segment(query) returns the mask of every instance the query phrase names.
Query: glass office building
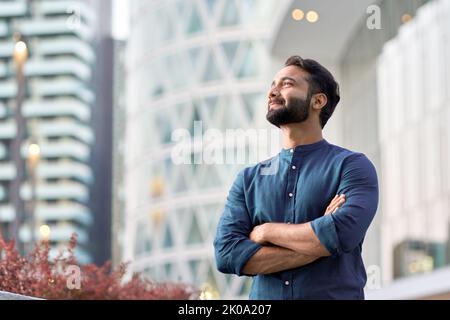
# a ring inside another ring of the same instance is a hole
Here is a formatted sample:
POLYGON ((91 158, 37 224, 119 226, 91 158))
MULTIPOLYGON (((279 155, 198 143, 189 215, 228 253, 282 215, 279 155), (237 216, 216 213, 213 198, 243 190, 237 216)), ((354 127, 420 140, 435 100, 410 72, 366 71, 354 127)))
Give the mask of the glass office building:
POLYGON ((265 127, 265 120, 256 116, 265 110, 264 95, 267 89, 271 63, 268 49, 271 35, 281 16, 284 1, 131 1, 131 27, 128 41, 127 96, 127 126, 125 171, 126 215, 124 261, 132 261, 133 270, 142 271, 154 279, 189 282, 206 289, 214 296, 229 297, 245 295, 248 289, 248 282, 235 277, 221 275, 216 271, 212 246, 215 229, 229 186, 241 164, 211 165, 197 163, 175 165, 171 158, 172 132, 183 127, 192 135, 192 154, 197 157, 199 143, 195 131, 194 121, 200 121, 203 132, 209 129, 227 129, 265 127))

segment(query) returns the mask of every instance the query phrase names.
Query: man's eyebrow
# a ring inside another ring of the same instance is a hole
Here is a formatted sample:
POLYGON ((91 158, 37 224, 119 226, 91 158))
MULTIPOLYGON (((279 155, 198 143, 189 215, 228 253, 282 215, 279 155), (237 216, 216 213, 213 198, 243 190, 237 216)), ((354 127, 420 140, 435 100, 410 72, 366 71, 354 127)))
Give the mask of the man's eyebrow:
MULTIPOLYGON (((280 80, 280 82, 287 80, 294 81, 292 82, 297 82, 294 78, 286 76, 284 78, 283 76, 280 80)), ((275 84, 275 80, 273 80, 271 84, 273 86, 275 84)))
POLYGON ((286 77, 281 78, 281 81, 288 80, 290 80, 294 82, 297 82, 294 78, 285 76, 286 77))

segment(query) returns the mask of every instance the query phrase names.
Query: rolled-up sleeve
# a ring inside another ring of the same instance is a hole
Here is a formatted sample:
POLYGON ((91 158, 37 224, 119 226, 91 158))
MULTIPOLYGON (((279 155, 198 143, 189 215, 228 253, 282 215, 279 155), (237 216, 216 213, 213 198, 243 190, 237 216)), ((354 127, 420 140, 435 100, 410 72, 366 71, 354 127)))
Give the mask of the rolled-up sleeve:
POLYGON ((345 194, 346 200, 344 204, 333 214, 325 215, 312 221, 312 227, 316 235, 321 242, 333 256, 351 252, 362 243, 367 230, 375 215, 378 205, 378 199, 379 195, 377 174, 374 166, 367 157, 362 154, 358 153, 346 158, 343 163, 341 179, 339 186, 338 194, 345 194))
POLYGON ((244 180, 244 171, 242 170, 238 175, 233 184, 229 192, 223 213, 219 221, 214 242, 215 253, 215 257, 218 270, 224 273, 230 273, 239 275, 243 275, 242 270, 247 262, 262 246, 250 240, 248 237, 253 227, 245 202, 245 195, 243 186, 244 180))

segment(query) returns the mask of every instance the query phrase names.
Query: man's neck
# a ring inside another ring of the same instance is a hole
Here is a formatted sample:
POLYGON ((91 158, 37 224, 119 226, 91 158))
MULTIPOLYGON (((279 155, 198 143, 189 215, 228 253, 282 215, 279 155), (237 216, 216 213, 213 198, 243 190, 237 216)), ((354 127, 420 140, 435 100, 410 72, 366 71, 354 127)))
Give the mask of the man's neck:
POLYGON ((301 123, 295 123, 281 126, 282 136, 282 142, 283 148, 287 149, 294 148, 295 146, 315 143, 320 141, 323 139, 321 126, 313 125, 307 122, 303 122, 301 123))

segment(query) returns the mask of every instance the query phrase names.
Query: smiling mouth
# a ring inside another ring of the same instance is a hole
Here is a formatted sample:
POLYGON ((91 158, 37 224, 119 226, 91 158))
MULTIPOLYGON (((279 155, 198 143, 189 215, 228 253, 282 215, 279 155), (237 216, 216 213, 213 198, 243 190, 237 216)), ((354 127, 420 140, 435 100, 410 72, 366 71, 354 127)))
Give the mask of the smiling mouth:
POLYGON ((281 108, 284 104, 281 102, 271 102, 273 103, 269 103, 269 109, 276 108, 274 107, 281 106, 281 108))

